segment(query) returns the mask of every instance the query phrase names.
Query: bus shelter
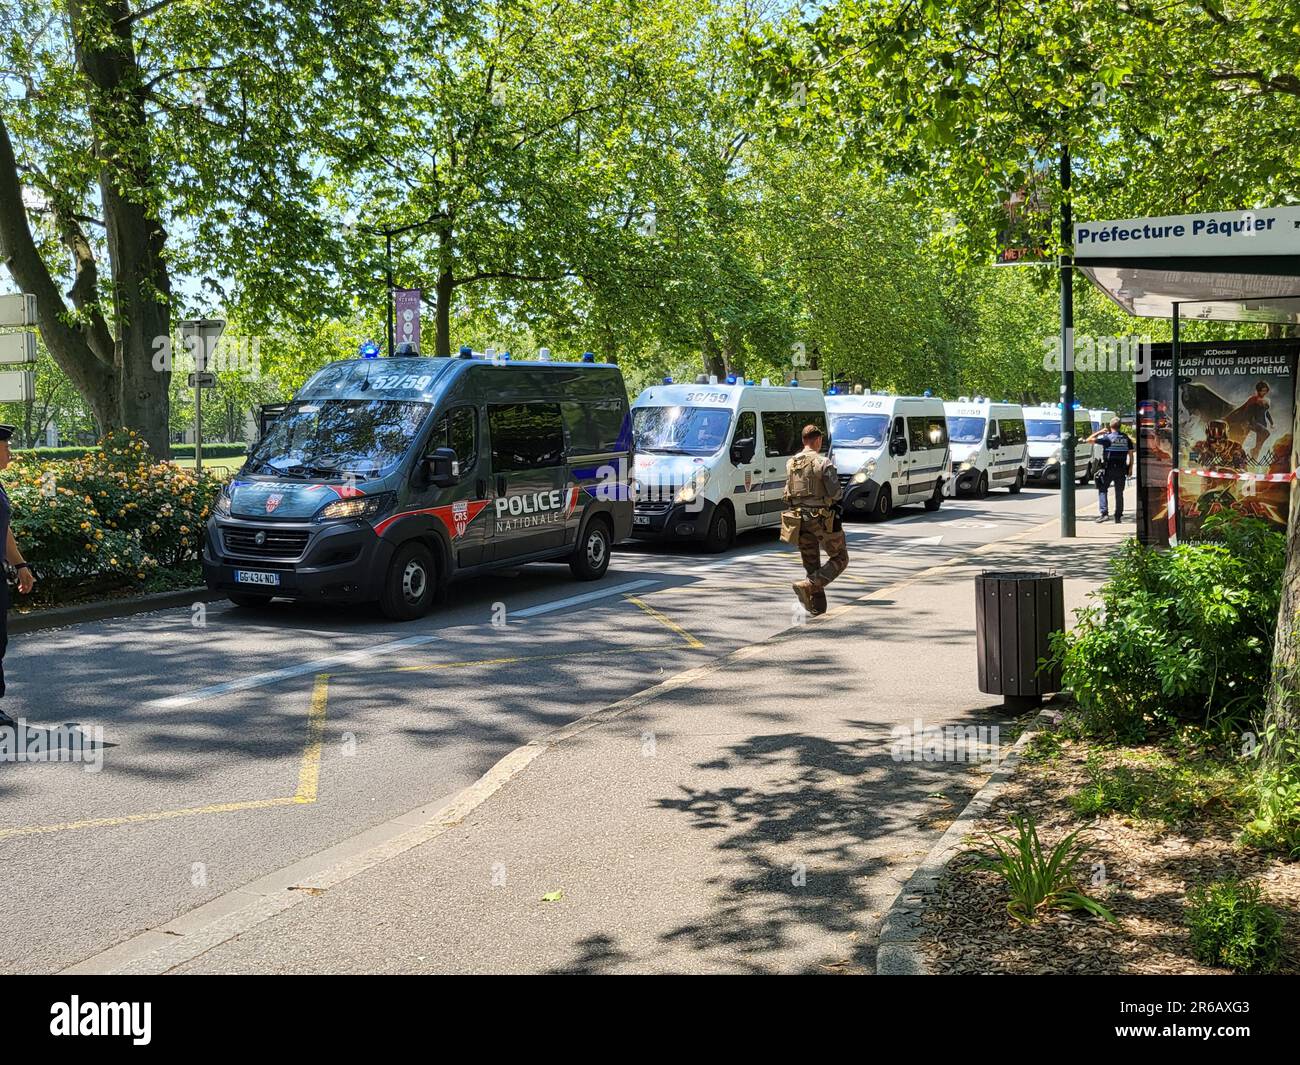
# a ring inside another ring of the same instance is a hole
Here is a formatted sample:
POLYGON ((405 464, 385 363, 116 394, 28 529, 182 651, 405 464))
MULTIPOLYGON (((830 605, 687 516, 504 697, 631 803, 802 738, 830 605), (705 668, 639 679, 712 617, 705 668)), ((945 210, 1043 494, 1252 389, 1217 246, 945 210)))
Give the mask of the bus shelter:
POLYGON ((1074 227, 1074 265, 1124 310, 1137 317, 1170 319, 1172 342, 1141 350, 1130 365, 1113 368, 1134 374, 1137 412, 1138 536, 1143 543, 1159 545, 1199 539, 1206 517, 1227 510, 1258 516, 1285 529, 1296 468, 1294 429, 1299 338, 1186 343, 1181 328, 1190 319, 1300 326, 1300 206, 1080 223, 1074 227))

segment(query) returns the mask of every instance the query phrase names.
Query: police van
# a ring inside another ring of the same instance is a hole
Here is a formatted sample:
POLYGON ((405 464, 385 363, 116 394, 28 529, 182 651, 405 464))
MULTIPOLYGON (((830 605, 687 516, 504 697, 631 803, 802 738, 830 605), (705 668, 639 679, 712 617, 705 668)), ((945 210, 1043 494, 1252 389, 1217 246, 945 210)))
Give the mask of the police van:
POLYGON ((404 621, 428 612, 438 592, 452 579, 534 561, 567 561, 578 579, 599 580, 609 566, 611 547, 630 533, 632 514, 629 478, 630 418, 624 383, 617 367, 576 363, 492 362, 465 357, 360 359, 329 364, 314 375, 270 426, 237 476, 222 490, 206 530, 201 560, 207 584, 241 606, 261 605, 278 596, 305 601, 378 602, 386 616, 404 621))
POLYGON ((949 441, 943 401, 937 398, 868 394, 828 396, 826 400, 833 444, 832 456, 844 491, 842 503, 845 515, 856 514, 875 520, 888 519, 896 506, 920 502, 929 510, 939 510, 948 473, 949 441))
POLYGON ((992 488, 1005 488, 1014 494, 1021 490, 1027 479, 1027 456, 1026 429, 1022 407, 1017 404, 991 401, 984 397, 976 396, 945 402, 944 407, 947 416, 952 466, 947 488, 947 495, 972 495, 983 499, 992 488))
MULTIPOLYGON (((1061 460, 1061 405, 1043 402, 1039 407, 1025 407, 1025 422, 1028 441, 1028 479, 1032 482, 1060 485, 1062 481, 1061 460)), ((1074 415, 1076 445, 1074 451, 1074 478, 1080 485, 1091 481, 1099 460, 1094 457, 1094 448, 1083 444, 1093 431, 1089 412, 1080 408, 1075 404, 1074 415)))
POLYGON ((787 460, 803 449, 802 429, 811 423, 826 431, 826 405, 820 390, 740 381, 730 377, 723 383, 711 377, 689 385, 671 381, 645 389, 632 404, 635 495, 632 536, 639 539, 693 541, 712 552, 723 551, 741 531, 780 526, 787 460))

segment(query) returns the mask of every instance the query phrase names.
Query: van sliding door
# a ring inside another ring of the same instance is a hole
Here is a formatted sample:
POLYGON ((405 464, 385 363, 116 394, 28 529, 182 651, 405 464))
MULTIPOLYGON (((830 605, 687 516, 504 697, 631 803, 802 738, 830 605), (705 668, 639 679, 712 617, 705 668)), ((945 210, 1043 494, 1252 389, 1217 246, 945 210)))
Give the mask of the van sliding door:
POLYGON ((551 401, 488 405, 489 441, 491 457, 490 493, 492 558, 497 561, 531 554, 563 546, 566 521, 570 506, 566 472, 564 439, 560 405, 551 401))

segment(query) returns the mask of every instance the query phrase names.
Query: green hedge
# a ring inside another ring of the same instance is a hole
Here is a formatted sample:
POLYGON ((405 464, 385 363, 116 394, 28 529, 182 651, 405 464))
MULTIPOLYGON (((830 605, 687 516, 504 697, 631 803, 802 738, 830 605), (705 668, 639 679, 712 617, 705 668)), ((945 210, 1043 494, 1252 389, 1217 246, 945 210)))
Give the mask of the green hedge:
MULTIPOLYGON (((23 455, 39 460, 70 460, 96 454, 101 450, 98 446, 67 446, 63 447, 44 447, 16 450, 15 455, 23 455)), ((204 458, 243 457, 247 452, 247 444, 240 442, 234 443, 211 443, 203 445, 204 458)), ((172 444, 171 449, 171 458, 194 458, 194 444, 172 444)))

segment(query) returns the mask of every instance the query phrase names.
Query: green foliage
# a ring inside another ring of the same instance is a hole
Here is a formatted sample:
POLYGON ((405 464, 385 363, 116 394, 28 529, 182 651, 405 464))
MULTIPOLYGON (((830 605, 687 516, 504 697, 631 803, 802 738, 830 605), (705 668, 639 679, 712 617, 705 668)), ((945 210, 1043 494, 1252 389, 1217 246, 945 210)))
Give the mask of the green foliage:
POLYGON ((1241 770, 1237 763, 1213 758, 1195 757, 1191 760, 1175 759, 1158 752, 1142 756, 1120 756, 1118 763, 1108 767, 1100 751, 1089 754, 1085 766, 1088 782, 1068 800, 1079 817, 1089 818, 1112 813, 1117 813, 1174 824, 1187 821, 1215 807, 1231 812, 1241 806, 1244 796, 1241 770))
POLYGON ((1263 850, 1279 853, 1290 859, 1300 858, 1300 741, 1293 736, 1278 736, 1266 733, 1263 751, 1269 751, 1270 757, 1262 757, 1251 781, 1252 818, 1244 827, 1241 839, 1244 844, 1263 850))
POLYGON ((1200 720, 1209 725, 1248 721, 1262 711, 1269 675, 1285 550, 1285 536, 1259 521, 1243 519, 1218 522, 1209 530, 1223 540, 1156 551, 1130 541, 1112 562, 1112 576, 1096 594, 1101 604, 1079 611, 1075 629, 1053 636, 1052 655, 1062 667, 1064 682, 1078 701, 1078 719, 1087 733, 1140 739, 1152 723, 1200 720))
POLYGON ((1242 973, 1253 974, 1268 973, 1275 968, 1282 952, 1282 922, 1277 912, 1262 901, 1259 884, 1229 880, 1195 888, 1188 893, 1189 907, 1187 918, 1194 954, 1200 960, 1209 964, 1226 966, 1242 973))
POLYGON ((1011 820, 1017 831, 1017 836, 989 834, 996 855, 987 855, 981 864, 983 868, 999 873, 1005 880, 1011 897, 1007 905, 1008 912, 1015 921, 1026 924, 1036 921, 1042 912, 1057 909, 1085 911, 1114 923, 1116 919, 1105 906, 1082 892, 1077 885, 1074 868, 1087 857, 1087 846, 1078 839, 1081 830, 1068 834, 1047 853, 1039 840, 1034 819, 1013 816, 1011 820))
MULTIPOLYGON (((67 460, 94 455, 100 451, 100 446, 80 446, 40 447, 14 452, 15 457, 30 461, 67 460)), ((243 443, 218 443, 204 443, 203 452, 205 458, 244 456, 247 451, 247 445, 243 443)), ((195 451, 194 444, 173 444, 170 449, 172 458, 193 458, 195 451)))
POLYGON ((96 452, 66 461, 17 460, 1 477, 13 504, 13 531, 46 590, 73 587, 91 578, 129 584, 146 583, 157 570, 181 566, 197 557, 203 529, 220 482, 206 473, 200 482, 193 473, 169 462, 154 462, 143 442, 133 433, 124 432, 107 437, 96 452))

